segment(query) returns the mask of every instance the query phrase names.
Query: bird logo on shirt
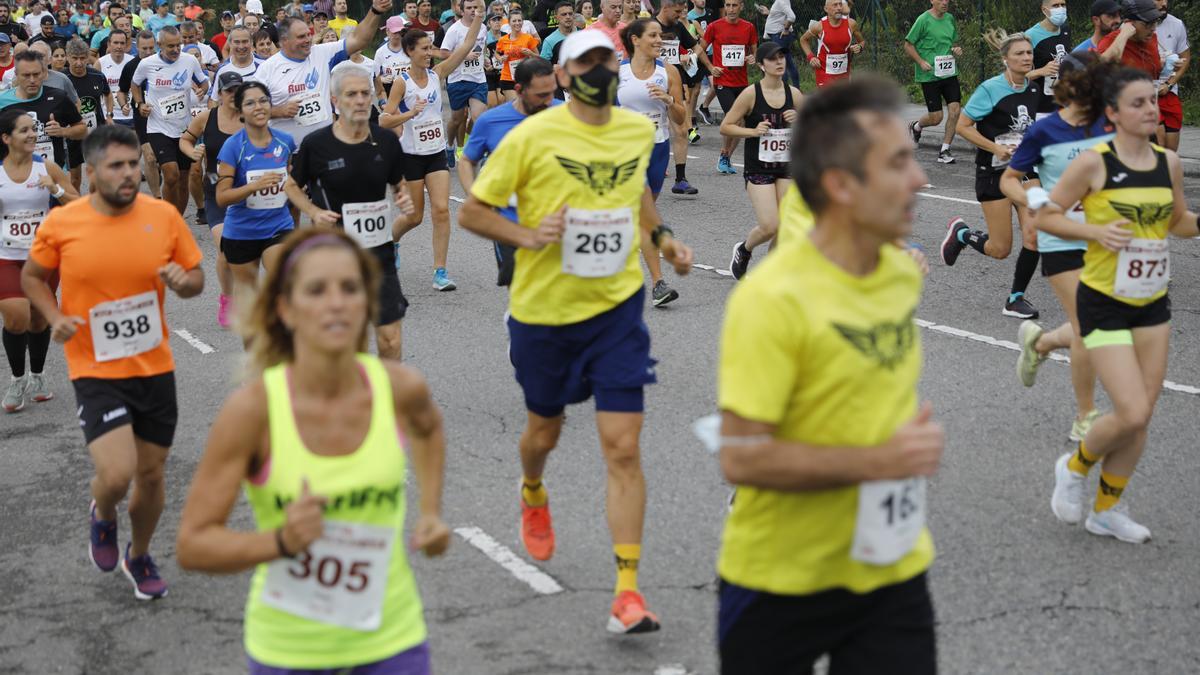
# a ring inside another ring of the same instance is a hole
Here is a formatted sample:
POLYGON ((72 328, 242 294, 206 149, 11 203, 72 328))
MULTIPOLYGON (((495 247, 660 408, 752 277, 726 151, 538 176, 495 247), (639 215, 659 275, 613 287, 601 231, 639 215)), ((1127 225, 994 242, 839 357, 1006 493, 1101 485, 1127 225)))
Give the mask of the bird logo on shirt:
POLYGON ((600 196, 604 195, 627 182, 635 174, 639 161, 638 157, 620 164, 603 161, 598 162, 584 163, 556 155, 556 159, 566 172, 600 196))
POLYGON ((305 79, 305 84, 308 89, 316 89, 319 81, 319 76, 316 69, 313 69, 305 79))
POLYGON ((1145 202, 1133 204, 1110 200, 1110 204, 1114 211, 1131 222, 1142 228, 1152 227, 1166 219, 1170 218, 1173 212, 1173 201, 1157 202, 1145 202))
POLYGON ((833 323, 834 328, 861 354, 887 370, 894 370, 912 349, 915 343, 914 309, 907 317, 895 322, 883 322, 864 329, 833 323))
POLYGON ((177 89, 184 88, 187 78, 187 72, 181 71, 175 75, 172 79, 172 86, 177 89))

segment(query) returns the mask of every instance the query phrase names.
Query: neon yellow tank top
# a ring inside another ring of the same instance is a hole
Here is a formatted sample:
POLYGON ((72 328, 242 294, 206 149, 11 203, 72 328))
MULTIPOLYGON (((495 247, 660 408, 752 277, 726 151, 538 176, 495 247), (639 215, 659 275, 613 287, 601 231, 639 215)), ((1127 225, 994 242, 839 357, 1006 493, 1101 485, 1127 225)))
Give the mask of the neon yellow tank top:
MULTIPOLYGON (((1105 182, 1102 189, 1085 197, 1082 201, 1086 222, 1097 225, 1123 220, 1129 221, 1134 244, 1165 243, 1173 212, 1173 190, 1165 150, 1157 145, 1153 146, 1158 160, 1155 167, 1147 171, 1136 171, 1123 164, 1113 151, 1110 141, 1092 148, 1102 156, 1106 172, 1105 182)), ((1166 295, 1165 279, 1162 289, 1142 297, 1131 297, 1118 293, 1119 263, 1122 255, 1106 248, 1097 241, 1089 241, 1080 281, 1090 288, 1129 305, 1145 306, 1166 295)), ((1124 275, 1138 280, 1154 274, 1166 274, 1165 265, 1150 265, 1148 261, 1135 260, 1124 275)), ((1127 280, 1123 286, 1131 286, 1127 280)))
POLYGON ((252 659, 268 666, 297 669, 349 667, 379 661, 424 642, 427 636, 420 599, 404 548, 405 487, 406 455, 396 426, 390 378, 377 357, 360 354, 357 359, 372 392, 372 416, 368 433, 357 451, 343 456, 319 456, 307 450, 296 427, 285 364, 267 369, 263 375, 268 401, 271 457, 266 479, 259 486, 247 481, 244 488, 260 531, 272 531, 285 523, 285 506, 300 494, 302 480, 307 479, 311 492, 329 498, 325 513, 325 535, 295 560, 282 559, 256 567, 245 608, 245 649, 252 659))

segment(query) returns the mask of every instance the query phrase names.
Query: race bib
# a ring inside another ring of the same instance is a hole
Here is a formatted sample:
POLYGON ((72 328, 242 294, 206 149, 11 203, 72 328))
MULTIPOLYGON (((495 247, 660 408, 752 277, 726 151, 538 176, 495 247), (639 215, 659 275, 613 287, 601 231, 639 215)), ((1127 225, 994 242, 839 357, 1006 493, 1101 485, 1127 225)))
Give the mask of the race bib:
POLYGON ((186 116, 188 108, 186 100, 187 92, 180 91, 157 99, 157 105, 159 114, 164 118, 170 120, 177 120, 182 119, 186 116))
POLYGON ((105 362, 135 356, 149 351, 161 345, 163 328, 157 293, 152 291, 96 305, 89 312, 89 322, 96 362, 105 362))
POLYGON ((201 106, 198 106, 190 108, 190 117, 194 119, 202 114, 208 108, 201 106))
POLYGON ((35 146, 34 154, 41 155, 46 162, 54 162, 54 149, 53 142, 49 140, 38 141, 35 146))
POLYGON ((680 41, 677 39, 673 40, 663 40, 660 52, 660 57, 665 63, 675 65, 680 64, 680 41))
POLYGON ((661 112, 643 112, 643 115, 647 117, 655 126, 655 134, 654 141, 656 144, 669 140, 669 130, 665 123, 664 114, 661 112))
POLYGON ((1134 298, 1148 298, 1166 289, 1170 278, 1169 249, 1167 240, 1134 238, 1119 252, 1114 287, 1114 294, 1121 297, 1134 298))
POLYGON ((934 60, 934 75, 939 78, 945 78, 953 76, 957 74, 956 65, 956 61, 954 55, 944 55, 942 56, 936 56, 934 60))
POLYGON ((81 114, 86 127, 89 132, 98 126, 96 110, 94 110, 81 114))
POLYGON ((634 226, 632 208, 626 207, 617 209, 598 210, 568 209, 566 216, 566 224, 562 242, 562 271, 566 274, 587 278, 608 277, 620 272, 625 266, 630 248, 633 244, 634 226))
POLYGON ((257 210, 266 210, 282 208, 287 202, 287 197, 284 191, 284 181, 286 174, 283 169, 260 169, 246 172, 246 183, 250 184, 264 176, 273 174, 279 176, 279 182, 273 186, 252 193, 246 200, 247 208, 257 210))
POLYGON ((745 63, 745 45, 722 45, 721 50, 722 62, 721 67, 742 67, 745 63))
POLYGON ((1058 81, 1058 75, 1047 75, 1044 79, 1043 93, 1047 96, 1053 96, 1055 87, 1058 81))
POLYGON ((344 231, 364 249, 372 248, 387 243, 392 243, 390 208, 389 201, 385 199, 374 202, 360 202, 344 204, 342 208, 342 223, 344 231))
MULTIPOLYGON (((1012 148, 1014 155, 1022 140, 1023 136, 1021 133, 1009 132, 996 136, 995 141, 998 145, 1005 146, 1012 148)), ((998 168, 1007 166, 1011 158, 1007 159, 1001 159, 993 154, 991 160, 991 167, 998 168)))
POLYGON ((924 478, 912 478, 904 480, 887 480, 866 482, 859 485, 858 508, 851 557, 861 562, 876 565, 889 565, 899 560, 909 552, 917 542, 925 523, 926 501, 926 482, 924 478))
POLYGON ((328 111, 319 91, 308 91, 295 98, 299 103, 299 107, 295 116, 296 123, 301 126, 310 126, 324 121, 327 117, 328 111))
POLYGON ((415 154, 426 155, 440 151, 445 148, 445 142, 442 119, 440 117, 413 123, 412 129, 415 154))
POLYGON ((12 213, 4 213, 0 219, 0 239, 5 247, 26 250, 30 249, 34 240, 36 233, 46 214, 46 210, 23 210, 12 213))
POLYGON ((826 53, 825 72, 828 75, 840 75, 848 72, 849 54, 840 54, 826 53))
POLYGON ((770 129, 759 139, 758 158, 760 162, 769 163, 789 162, 790 134, 790 129, 770 129))
POLYGON ((277 559, 269 564, 261 598, 264 604, 305 619, 359 631, 374 631, 380 627, 395 532, 393 528, 327 520, 324 524, 324 535, 294 559, 277 559))
POLYGON ((509 71, 515 81, 516 70, 518 66, 524 59, 522 57, 517 59, 510 59, 508 62, 510 70, 509 71))
POLYGON ((464 59, 461 66, 463 75, 471 76, 474 75, 479 75, 483 73, 483 63, 481 54, 477 52, 473 52, 464 59))

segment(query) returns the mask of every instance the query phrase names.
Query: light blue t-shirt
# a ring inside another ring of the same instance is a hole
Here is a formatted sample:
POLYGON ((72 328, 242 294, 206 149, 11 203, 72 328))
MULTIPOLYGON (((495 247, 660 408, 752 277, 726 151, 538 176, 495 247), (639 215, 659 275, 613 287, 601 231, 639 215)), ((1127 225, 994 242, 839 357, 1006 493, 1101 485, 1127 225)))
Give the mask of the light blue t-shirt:
MULTIPOLYGON (((508 102, 487 111, 476 121, 463 152, 464 157, 477 165, 481 164, 489 154, 493 153, 508 132, 529 117, 515 109, 513 102, 508 102)), ((519 222, 515 205, 511 201, 509 206, 499 209, 500 214, 514 223, 519 222)), ((551 99, 551 107, 562 104, 559 99, 551 99)), ((484 169, 480 166, 480 172, 484 169)))
POLYGON ((1073 49, 1073 53, 1080 53, 1087 52, 1093 50, 1096 46, 1091 37, 1090 37, 1085 40, 1079 44, 1073 49))
MULTIPOLYGON (((247 180, 247 173, 265 170, 287 172, 291 156, 297 149, 292 135, 271 128, 271 140, 267 147, 261 148, 252 144, 248 138, 246 130, 242 129, 228 138, 222 147, 218 156, 218 162, 235 168, 233 187, 242 187, 253 180, 247 180)), ((256 194, 244 201, 228 206, 222 237, 234 240, 259 240, 268 239, 282 232, 293 229, 293 220, 284 196, 279 206, 264 208, 263 203, 278 202, 282 193, 282 179, 278 189, 265 194, 256 194)))
POLYGON ((559 30, 555 30, 546 37, 542 44, 540 55, 543 59, 554 62, 552 58, 554 47, 568 37, 559 30))
POLYGON ((157 37, 159 31, 166 26, 177 26, 179 22, 174 15, 169 14, 165 17, 161 17, 156 14, 146 21, 146 27, 157 37))

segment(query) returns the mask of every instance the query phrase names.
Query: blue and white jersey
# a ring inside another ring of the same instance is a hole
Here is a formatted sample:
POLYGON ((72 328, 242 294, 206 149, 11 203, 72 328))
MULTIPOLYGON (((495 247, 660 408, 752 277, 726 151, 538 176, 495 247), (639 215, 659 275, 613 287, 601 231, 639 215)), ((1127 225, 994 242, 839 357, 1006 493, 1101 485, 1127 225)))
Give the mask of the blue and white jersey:
MULTIPOLYGON (((1090 127, 1074 127, 1064 121, 1060 113, 1056 112, 1035 122, 1025 135, 1010 161, 1009 166, 1018 171, 1027 172, 1036 169, 1043 188, 1050 193, 1069 165, 1081 152, 1112 139, 1115 135, 1104 119, 1098 120, 1090 127)), ((1038 231, 1038 250, 1044 252, 1049 252, 1087 249, 1087 242, 1062 239, 1050 234, 1038 231)), ((1070 204, 1069 214, 1076 209, 1070 204)))
POLYGON ((256 240, 267 239, 279 233, 293 228, 293 222, 283 188, 291 157, 297 148, 292 136, 274 129, 270 143, 265 147, 255 146, 247 136, 246 130, 242 129, 227 139, 218 155, 219 165, 229 165, 235 169, 233 187, 242 187, 268 174, 279 174, 278 185, 254 193, 245 200, 231 205, 227 208, 223 236, 233 240, 256 240))
POLYGON ((404 123, 401 139, 402 150, 407 154, 418 155, 431 155, 445 150, 446 142, 442 113, 441 79, 433 69, 427 69, 425 87, 419 87, 408 72, 400 75, 405 87, 405 95, 399 106, 399 112, 404 113, 415 109, 418 100, 424 100, 426 104, 422 111, 404 123))
POLYGON ((132 79, 132 84, 143 89, 145 93, 145 102, 152 108, 147 121, 147 133, 157 133, 176 138, 180 137, 190 122, 189 107, 193 95, 192 84, 205 84, 208 79, 197 59, 188 53, 181 53, 175 61, 169 62, 158 53, 139 61, 132 79))
POLYGON ((271 120, 272 127, 288 134, 298 143, 309 133, 332 123, 332 107, 330 97, 330 71, 336 65, 349 57, 344 40, 312 46, 308 58, 301 60, 291 59, 280 51, 259 65, 253 79, 266 84, 270 92, 273 106, 279 107, 293 100, 299 101, 300 107, 294 118, 275 118, 271 120))
POLYGON ((216 102, 219 98, 219 89, 218 85, 221 75, 226 72, 235 72, 242 76, 244 80, 250 80, 257 71, 263 60, 256 55, 252 55, 251 63, 247 66, 237 66, 232 61, 226 60, 220 64, 215 72, 213 80, 213 85, 210 89, 209 99, 216 102))
POLYGON ((619 70, 619 85, 616 100, 617 105, 645 116, 655 124, 655 144, 669 141, 669 121, 667 115, 668 104, 650 96, 648 85, 655 85, 669 92, 669 81, 667 72, 662 61, 656 60, 654 69, 649 77, 644 80, 638 79, 634 74, 629 60, 623 60, 619 70))

